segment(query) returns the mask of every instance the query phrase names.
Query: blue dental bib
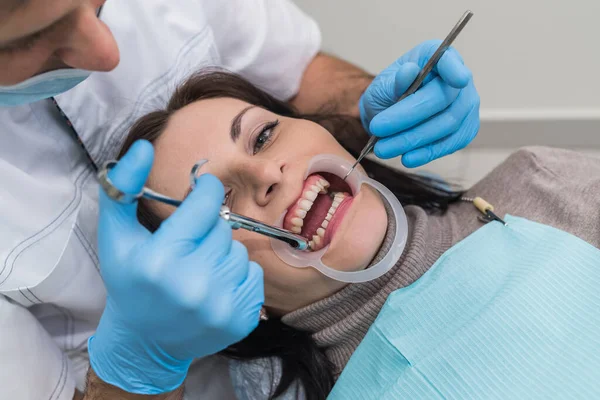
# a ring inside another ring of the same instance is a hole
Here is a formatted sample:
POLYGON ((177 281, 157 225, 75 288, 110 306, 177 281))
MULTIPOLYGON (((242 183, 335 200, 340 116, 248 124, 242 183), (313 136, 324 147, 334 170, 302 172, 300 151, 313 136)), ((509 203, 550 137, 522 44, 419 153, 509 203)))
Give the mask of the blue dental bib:
POLYGON ((507 216, 508 227, 496 222, 489 223, 447 251, 426 274, 410 286, 396 291, 390 295, 376 320, 348 363, 328 399, 600 399, 600 250, 568 233, 520 218, 507 216))

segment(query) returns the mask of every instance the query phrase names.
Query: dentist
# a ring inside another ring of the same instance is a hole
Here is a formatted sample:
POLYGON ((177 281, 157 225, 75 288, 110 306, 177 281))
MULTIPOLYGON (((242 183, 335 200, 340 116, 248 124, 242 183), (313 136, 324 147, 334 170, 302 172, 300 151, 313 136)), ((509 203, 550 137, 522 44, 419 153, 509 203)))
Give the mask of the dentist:
MULTIPOLYGON (((238 73, 280 98, 289 100, 303 112, 317 112, 324 107, 362 119, 366 135, 344 140, 357 152, 371 133, 382 137, 375 150, 380 158, 401 155, 406 166, 418 166, 464 147, 473 139, 479 128, 479 99, 470 74, 456 51, 448 51, 425 85, 414 95, 396 105, 396 101, 435 50, 436 42, 426 42, 411 50, 375 78, 352 65, 319 52, 320 34, 317 25, 289 1, 243 0, 126 0, 1 0, 0 5, 0 325, 0 398, 18 399, 181 399, 184 393, 192 398, 227 398, 230 394, 209 392, 220 385, 207 384, 202 387, 184 380, 198 364, 191 361, 211 355, 246 336, 256 326, 263 299, 262 269, 249 260, 244 246, 232 240, 230 228, 217 217, 223 194, 222 184, 212 176, 202 176, 184 204, 152 235, 136 221, 136 205, 119 205, 100 192, 94 178, 97 168, 116 154, 131 124, 142 115, 165 104, 175 86, 189 74, 204 67, 219 66, 238 73)), ((110 178, 123 193, 137 193, 147 179, 152 163, 152 147, 140 141, 111 172, 110 178)))

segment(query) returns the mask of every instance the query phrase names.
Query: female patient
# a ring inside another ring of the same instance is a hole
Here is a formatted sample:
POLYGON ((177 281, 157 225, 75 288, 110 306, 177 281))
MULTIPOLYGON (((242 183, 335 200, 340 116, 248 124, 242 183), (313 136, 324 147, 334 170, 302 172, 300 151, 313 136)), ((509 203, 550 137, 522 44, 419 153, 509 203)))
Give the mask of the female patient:
MULTIPOLYGON (((324 258, 327 264, 346 271, 363 269, 383 255, 390 240, 386 207, 376 192, 366 186, 355 198, 339 177, 323 175, 304 176, 311 158, 319 154, 333 154, 352 161, 364 143, 360 138, 358 121, 335 115, 299 116, 288 103, 279 101, 240 78, 223 72, 209 72, 193 76, 176 91, 165 109, 148 114, 136 123, 124 145, 122 154, 138 139, 147 139, 155 145, 155 160, 148 184, 152 188, 175 198, 182 198, 189 192, 189 168, 200 159, 208 159, 202 170, 217 176, 226 187, 225 202, 233 211, 272 224, 288 209, 284 227, 298 232, 313 241, 316 248, 331 245, 324 258), (329 192, 338 205, 325 217, 311 209, 317 191, 329 192), (343 135, 358 138, 351 148, 345 149, 335 140, 343 135)), ((306 398, 325 398, 335 380, 366 333, 390 293, 419 279, 445 251, 480 227, 479 214, 472 204, 460 201, 463 193, 451 190, 433 180, 392 170, 365 159, 362 166, 371 177, 387 186, 403 204, 408 219, 409 235, 404 253, 393 269, 378 279, 364 284, 346 284, 331 280, 312 268, 298 269, 286 265, 273 252, 267 238, 241 230, 232 232, 247 248, 251 258, 263 267, 265 280, 265 306, 269 315, 249 337, 226 351, 226 355, 239 359, 275 356, 281 360, 281 375, 275 378, 273 396, 283 393, 295 382, 300 382, 306 398)), ((533 148, 518 151, 465 194, 470 197, 480 196, 494 204, 498 215, 508 213, 559 228, 600 248, 600 160, 572 152, 546 148, 533 148)), ((138 213, 141 222, 153 231, 173 211, 168 206, 141 200, 138 213)))

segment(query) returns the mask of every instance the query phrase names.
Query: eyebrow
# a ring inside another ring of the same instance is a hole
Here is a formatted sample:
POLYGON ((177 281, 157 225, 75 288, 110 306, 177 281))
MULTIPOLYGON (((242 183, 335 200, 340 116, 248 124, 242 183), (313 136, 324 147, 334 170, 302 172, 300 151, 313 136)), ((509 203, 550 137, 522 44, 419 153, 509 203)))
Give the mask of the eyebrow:
POLYGON ((37 40, 44 36, 45 33, 50 30, 54 26, 52 25, 48 27, 36 32, 26 35, 26 36, 14 39, 6 43, 0 43, 0 50, 10 50, 15 49, 26 48, 37 40))
POLYGON ((231 122, 230 135, 231 138, 235 143, 239 137, 241 133, 241 122, 244 115, 251 109, 257 107, 253 105, 252 105, 245 108, 238 113, 231 122))
POLYGON ((0 5, 0 9, 5 10, 9 12, 13 12, 29 3, 31 1, 29 0, 11 0, 13 1, 8 0, 10 1, 8 3, 4 2, 4 4, 0 5))
POLYGON ((26 5, 31 0, 9 0, 8 3, 4 0, 0 0, 0 23, 4 23, 6 19, 7 19, 14 13, 18 10, 26 5))
MULTIPOLYGON (((4 43, 0 43, 0 50, 8 50, 26 47, 32 42, 40 38, 50 31, 61 21, 73 10, 69 10, 66 14, 61 16, 47 25, 34 32, 28 34, 24 36, 12 39, 4 43)), ((25 8, 32 0, 13 0, 13 2, 9 4, 8 15, 14 13, 20 9, 25 8)), ((100 14, 103 8, 104 4, 97 8, 96 17, 100 19, 100 14)), ((2 8, 0 5, 0 12, 2 12, 2 8)), ((0 22, 2 22, 2 18, 0 18, 0 22)), ((0 0, 1 2, 5 0, 0 0)))

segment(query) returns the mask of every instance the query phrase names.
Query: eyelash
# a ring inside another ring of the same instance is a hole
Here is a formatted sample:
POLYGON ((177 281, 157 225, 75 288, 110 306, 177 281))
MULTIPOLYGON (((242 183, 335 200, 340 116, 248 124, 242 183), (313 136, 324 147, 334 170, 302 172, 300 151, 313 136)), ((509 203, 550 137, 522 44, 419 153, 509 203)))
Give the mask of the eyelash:
MULTIPOLYGON (((256 136, 254 140, 254 144, 252 150, 254 155, 264 148, 264 146, 268 145, 271 141, 273 137, 273 130, 279 125, 279 121, 275 120, 270 122, 266 124, 256 136), (261 142, 259 138, 268 133, 265 140, 261 142)), ((232 189, 228 189, 225 194, 223 204, 230 206, 229 204, 232 191, 232 189)))
POLYGON ((259 133, 254 140, 253 151, 253 155, 257 154, 266 145, 272 140, 274 128, 279 125, 279 121, 275 120, 266 124, 259 133), (269 132, 264 141, 260 143, 260 138, 268 132, 269 132))

